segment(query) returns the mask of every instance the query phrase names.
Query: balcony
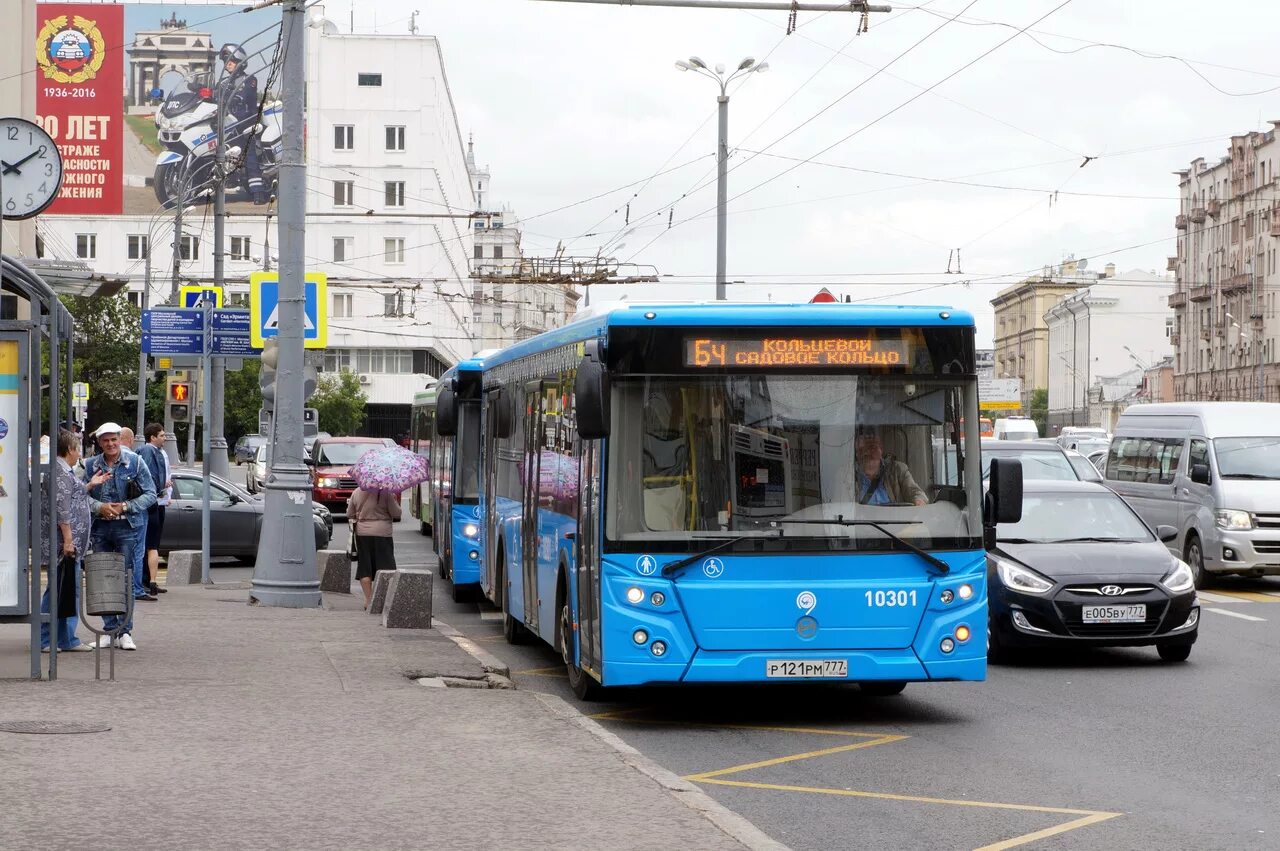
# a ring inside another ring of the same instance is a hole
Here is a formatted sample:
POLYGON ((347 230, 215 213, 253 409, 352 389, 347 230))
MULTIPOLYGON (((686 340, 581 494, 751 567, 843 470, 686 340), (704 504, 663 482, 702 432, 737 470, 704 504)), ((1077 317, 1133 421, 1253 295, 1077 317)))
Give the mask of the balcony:
POLYGON ((1195 207, 1191 209, 1188 217, 1190 222, 1199 224, 1205 222, 1206 218, 1206 210, 1202 207, 1195 207))
POLYGON ((1180 214, 1175 217, 1175 228, 1181 230, 1186 230, 1188 227, 1188 217, 1184 214, 1180 214))
POLYGON ((1179 346, 1181 342, 1181 337, 1180 333, 1174 332, 1169 335, 1170 344, 1175 347, 1179 346))
POLYGON ((1280 237, 1280 219, 1273 215, 1270 225, 1270 235, 1273 237, 1280 237))
POLYGON ((1203 285, 1190 288, 1189 299, 1194 302, 1206 301, 1211 298, 1213 288, 1212 285, 1203 285))
POLYGON ((1229 276, 1222 283, 1222 290, 1224 294, 1231 294, 1244 291, 1251 289, 1251 284, 1250 275, 1242 273, 1229 276))
POLYGON ((1208 216, 1216 218, 1218 217, 1221 211, 1221 202, 1215 199, 1207 201, 1206 210, 1208 216))
POLYGON ((1168 296, 1168 306, 1173 309, 1184 307, 1187 301, 1187 290, 1180 290, 1172 293, 1168 296))
POLYGON ((1206 342, 1211 340, 1211 333, 1209 329, 1200 329, 1200 336, 1201 340, 1206 342))

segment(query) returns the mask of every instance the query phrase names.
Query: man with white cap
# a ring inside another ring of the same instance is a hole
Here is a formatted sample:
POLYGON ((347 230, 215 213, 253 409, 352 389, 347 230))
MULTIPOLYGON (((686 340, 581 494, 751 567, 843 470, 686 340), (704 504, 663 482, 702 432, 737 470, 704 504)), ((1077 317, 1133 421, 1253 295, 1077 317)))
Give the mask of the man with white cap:
MULTIPOLYGON (((94 518, 92 528, 93 550, 97 552, 121 552, 127 566, 135 573, 133 581, 135 589, 141 584, 141 576, 137 569, 141 564, 141 552, 148 508, 156 502, 155 484, 148 468, 141 458, 121 445, 120 437, 121 427, 112 421, 101 425, 94 433, 101 451, 86 462, 84 480, 88 483, 100 470, 108 474, 107 480, 88 490, 94 518)), ((110 634, 100 639, 100 646, 110 646, 114 634, 119 646, 125 650, 137 650, 131 634, 133 625, 121 616, 106 616, 103 628, 110 634)))

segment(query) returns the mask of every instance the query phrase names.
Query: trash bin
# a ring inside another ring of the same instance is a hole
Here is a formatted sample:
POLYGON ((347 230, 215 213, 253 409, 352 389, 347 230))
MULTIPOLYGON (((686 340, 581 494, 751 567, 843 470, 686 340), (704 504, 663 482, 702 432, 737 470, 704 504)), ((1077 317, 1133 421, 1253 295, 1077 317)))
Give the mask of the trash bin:
POLYGON ((124 555, 116 552, 95 552, 86 555, 83 561, 85 580, 85 612, 90 615, 101 616, 125 616, 128 612, 130 585, 130 577, 126 569, 124 555))

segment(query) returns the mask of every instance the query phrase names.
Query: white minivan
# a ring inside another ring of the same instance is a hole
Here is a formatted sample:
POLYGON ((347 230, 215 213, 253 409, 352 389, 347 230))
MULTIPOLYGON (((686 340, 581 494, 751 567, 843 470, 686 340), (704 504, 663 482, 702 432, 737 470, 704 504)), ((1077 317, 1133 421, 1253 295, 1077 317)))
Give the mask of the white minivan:
POLYGON ((1233 573, 1254 576, 1280 574, 1280 404, 1243 402, 1145 403, 1127 408, 1117 422, 1105 465, 1106 484, 1126 499, 1152 528, 1165 524, 1178 529, 1178 537, 1168 545, 1190 565, 1201 588, 1212 575, 1233 573))
POLYGON ((1038 428, 1033 418, 1022 416, 1012 416, 1012 417, 996 419, 994 425, 994 437, 999 440, 1035 440, 1040 437, 1038 428))

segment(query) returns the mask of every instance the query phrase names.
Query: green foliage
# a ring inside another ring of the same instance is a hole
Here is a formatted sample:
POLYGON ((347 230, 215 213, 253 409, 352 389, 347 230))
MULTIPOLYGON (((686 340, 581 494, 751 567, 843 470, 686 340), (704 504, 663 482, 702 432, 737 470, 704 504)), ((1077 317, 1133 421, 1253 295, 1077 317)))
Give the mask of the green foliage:
POLYGON ((88 421, 94 423, 110 419, 125 423, 133 423, 135 409, 131 406, 126 410, 124 397, 136 397, 140 352, 141 326, 141 312, 130 304, 124 292, 113 296, 62 296, 61 300, 75 319, 74 364, 74 380, 87 382, 90 386, 88 421))
POLYGON ((363 424, 368 397, 361 391, 357 375, 348 371, 343 371, 336 374, 327 373, 319 376, 315 393, 308 402, 308 406, 317 409, 319 414, 319 428, 336 436, 354 435, 363 424))
POLYGON ((229 448, 234 447, 236 442, 243 434, 257 433, 259 425, 259 411, 262 401, 259 383, 260 361, 256 358, 246 358, 242 370, 226 372, 224 384, 224 431, 229 448))
POLYGON ((1046 388, 1036 388, 1032 393, 1029 404, 1029 414, 1035 422, 1041 436, 1047 435, 1048 392, 1046 388))

